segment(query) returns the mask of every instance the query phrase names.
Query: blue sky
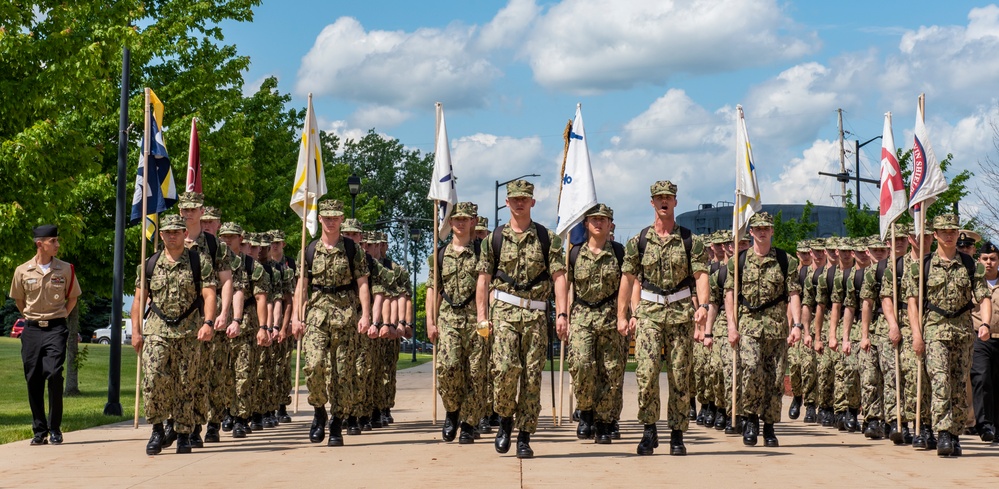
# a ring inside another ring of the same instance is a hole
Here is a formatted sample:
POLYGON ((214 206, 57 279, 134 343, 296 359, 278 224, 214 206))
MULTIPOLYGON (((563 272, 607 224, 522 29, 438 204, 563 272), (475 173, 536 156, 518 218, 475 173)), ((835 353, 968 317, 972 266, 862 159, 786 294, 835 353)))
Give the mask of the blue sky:
MULTIPOLYGON (((263 1, 252 23, 225 23, 225 36, 253 63, 245 78, 251 90, 266 76, 278 76, 280 91, 292 93, 295 105, 304 106, 311 91, 321 127, 347 137, 358 137, 371 128, 422 151, 433 151, 434 101, 444 102, 459 199, 475 201, 492 221, 494 181, 539 172, 535 219, 554 226, 563 127, 581 102, 599 199, 615 208, 619 237, 629 236, 651 221, 647 189, 654 180, 670 179, 679 185, 679 211, 693 210, 699 203, 732 200, 735 105, 744 105, 764 202, 837 204, 838 183, 815 172, 839 170, 835 109, 844 108, 849 168, 853 169, 852 140, 880 136, 885 111, 893 112, 896 145, 910 146, 917 95, 927 93, 927 123, 936 155, 955 154, 955 168, 977 170, 978 162, 994 152, 990 122, 996 118, 996 82, 999 76, 999 6, 977 2, 878 2, 777 2, 765 0, 686 0, 442 1, 428 2, 263 1)), ((861 149, 862 176, 876 178, 880 149, 877 141, 861 149)), ((976 197, 970 195, 961 212, 974 213, 976 197)), ((875 201, 874 187, 861 190, 864 202, 875 201)))

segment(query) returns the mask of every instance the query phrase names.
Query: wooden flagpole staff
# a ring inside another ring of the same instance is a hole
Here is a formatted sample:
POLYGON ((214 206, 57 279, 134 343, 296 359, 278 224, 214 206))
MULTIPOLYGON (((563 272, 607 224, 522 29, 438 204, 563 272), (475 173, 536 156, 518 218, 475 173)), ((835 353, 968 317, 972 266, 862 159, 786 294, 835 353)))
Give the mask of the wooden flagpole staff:
MULTIPOLYGON (((146 214, 148 201, 147 197, 149 183, 148 179, 150 143, 149 139, 150 115, 150 90, 147 86, 144 90, 144 127, 143 150, 142 156, 143 160, 143 182, 141 227, 140 236, 141 241, 140 278, 140 293, 137 299, 141 305, 141 311, 145 311, 147 296, 145 267, 147 249, 146 242, 147 219, 146 214)), ((136 361, 134 417, 133 424, 134 429, 138 429, 139 409, 141 396, 140 385, 142 369, 142 351, 140 351, 136 361)), ((144 315, 140 314, 139 318, 133 318, 139 325, 138 331, 142 331, 144 315)))

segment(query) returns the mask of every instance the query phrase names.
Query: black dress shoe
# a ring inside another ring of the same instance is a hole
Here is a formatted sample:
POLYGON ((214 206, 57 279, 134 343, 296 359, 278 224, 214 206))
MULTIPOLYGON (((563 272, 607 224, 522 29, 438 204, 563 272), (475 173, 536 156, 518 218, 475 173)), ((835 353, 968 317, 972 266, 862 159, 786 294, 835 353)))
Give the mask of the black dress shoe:
POLYGON ((277 414, 280 422, 283 423, 289 423, 293 420, 287 412, 287 406, 283 404, 279 406, 277 414))
POLYGON ((764 423, 763 430, 764 446, 770 448, 774 448, 779 447, 779 443, 775 433, 774 424, 772 423, 764 423))
POLYGON ((369 419, 370 419, 370 426, 373 428, 382 428, 383 426, 381 414, 381 410, 377 409, 373 410, 372 414, 369 419))
POLYGON ((460 434, 458 438, 459 444, 473 444, 475 439, 475 428, 471 425, 463 421, 460 425, 460 434))
POLYGON ((479 422, 477 427, 477 431, 481 434, 488 434, 492 432, 492 428, 489 422, 488 416, 482 418, 479 422))
POLYGON ((169 448, 174 442, 177 438, 177 434, 174 429, 174 422, 172 419, 168 419, 164 424, 164 435, 162 443, 162 448, 169 448))
POLYGON ((54 445, 59 445, 63 443, 63 436, 62 432, 58 429, 53 429, 55 430, 50 430, 49 435, 49 442, 54 445))
POLYGON ((714 425, 715 429, 720 431, 725 429, 725 428, 728 423, 729 416, 724 410, 720 410, 716 417, 714 425))
POLYGON ((713 403, 709 403, 707 411, 705 412, 704 423, 703 423, 705 427, 711 427, 714 425, 715 419, 717 415, 717 408, 713 403))
POLYGON ((795 420, 800 416, 800 409, 802 405, 802 396, 794 396, 791 404, 789 408, 788 415, 790 419, 795 420))
POLYGON ((176 441, 177 442, 176 453, 181 454, 192 453, 192 446, 190 436, 190 434, 186 434, 178 433, 176 441))
POLYGON ((511 443, 511 437, 513 421, 513 417, 505 417, 500 419, 499 428, 496 435, 494 443, 495 450, 499 453, 504 454, 509 451, 511 443))
POLYGON ((221 427, 222 431, 227 432, 232 431, 235 423, 235 418, 230 414, 228 410, 227 410, 225 415, 222 420, 221 427))
POLYGON ((609 424, 609 434, 612 440, 619 440, 621 437, 619 423, 616 419, 609 424))
POLYGON ((146 449, 147 455, 156 455, 161 453, 164 434, 164 429, 163 424, 157 422, 153 427, 151 436, 147 444, 146 449))
POLYGON ((519 431, 517 439, 517 446, 516 457, 519 459, 526 459, 533 458, 534 452, 530 446, 530 433, 519 431))
MULTIPOLYGON (((248 431, 247 433, 246 421, 242 418, 237 417, 234 423, 232 430, 232 437, 237 439, 246 438, 248 431)), ((310 430, 310 440, 313 438, 314 434, 315 427, 313 426, 310 430)), ((316 442, 321 441, 321 437, 318 441, 313 441, 316 442)), ((319 435, 324 436, 324 433, 319 435)))
POLYGON ((637 455, 651 455, 654 453, 654 449, 659 446, 658 439, 657 428, 655 424, 645 424, 644 429, 643 436, 637 448, 637 455))
POLYGON ((219 424, 215 423, 208 423, 206 429, 204 438, 204 442, 209 443, 215 443, 220 442, 219 429, 219 424))
POLYGON ((353 416, 349 416, 346 421, 347 425, 346 434, 351 436, 360 435, 362 431, 358 421, 357 417, 353 416))
POLYGON ((204 448, 204 441, 201 436, 201 431, 202 429, 200 424, 197 424, 192 432, 189 437, 192 447, 197 448, 204 448))
POLYGON ((578 439, 584 440, 593 438, 593 430, 592 426, 594 422, 594 412, 590 410, 580 412, 576 434, 578 439))
POLYGON ((449 411, 445 413, 445 418, 442 429, 442 439, 447 442, 450 442, 454 440, 457 434, 459 426, 459 411, 449 411))
POLYGON ((947 431, 940 431, 938 435, 938 440, 936 448, 938 456, 944 457, 949 456, 953 453, 954 445, 951 433, 947 431))
POLYGON ((683 432, 680 430, 671 430, 670 445, 670 455, 675 456, 683 456, 687 454, 686 449, 683 440, 683 432))
POLYGON ((342 431, 342 422, 341 418, 334 416, 329 423, 329 436, 327 445, 331 447, 340 446, 344 446, 344 441, 342 431))
POLYGON ((594 427, 594 442, 597 444, 612 444, 612 439, 610 433, 610 423, 600 422, 602 421, 596 421, 594 427))
POLYGON ((983 442, 993 442, 996 438, 996 432, 994 426, 990 424, 986 424, 979 427, 978 433, 980 437, 983 442))
POLYGON ((817 418, 816 411, 816 406, 813 404, 806 405, 806 410, 805 415, 803 421, 805 423, 811 424, 816 422, 817 418))
POLYGON ((758 415, 750 415, 746 420, 743 432, 743 441, 745 446, 756 446, 758 442, 759 428, 759 419, 758 415))
POLYGON ((35 446, 46 445, 48 442, 48 432, 38 432, 40 433, 35 433, 33 437, 30 442, 30 446, 35 446))
MULTIPOLYGON (((325 407, 315 408, 314 418, 310 428, 309 438, 312 443, 321 443, 325 437, 325 428, 328 420, 328 416, 325 407)), ((235 435, 235 427, 234 429, 234 437, 235 435)))

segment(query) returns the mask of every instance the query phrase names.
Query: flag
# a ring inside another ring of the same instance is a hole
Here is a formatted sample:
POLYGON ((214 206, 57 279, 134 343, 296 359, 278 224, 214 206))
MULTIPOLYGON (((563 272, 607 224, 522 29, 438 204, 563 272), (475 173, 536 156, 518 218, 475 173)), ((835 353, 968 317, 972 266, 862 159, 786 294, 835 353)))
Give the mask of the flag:
POLYGON ((882 140, 880 177, 880 201, 879 205, 880 221, 880 234, 882 241, 886 238, 891 226, 900 215, 904 213, 907 208, 905 189, 900 167, 897 158, 893 135, 891 113, 887 112, 885 116, 882 140))
POLYGON ((143 152, 145 147, 145 138, 149 137, 149 165, 146 165, 146 159, 144 153, 140 158, 132 204, 129 225, 138 224, 143 214, 153 223, 153 227, 147 227, 147 238, 151 238, 155 232, 155 215, 165 211, 174 205, 177 199, 177 190, 162 132, 162 123, 164 111, 164 106, 152 90, 149 90, 151 108, 150 123, 144 132, 143 139, 143 152), (146 210, 142 212, 143 177, 147 168, 149 169, 146 210))
POLYGON ((583 121, 581 114, 581 105, 577 104, 575 116, 570 130, 567 136, 567 142, 564 166, 561 177, 557 216, 556 233, 564 238, 569 230, 582 222, 587 212, 598 204, 597 200, 594 181, 589 156, 583 121))
POLYGON ((200 159, 200 150, 199 139, 196 124, 196 119, 192 118, 190 142, 188 160, 186 183, 186 191, 202 192, 201 164, 200 159))
POLYGON ((736 200, 733 212, 733 233, 744 233, 751 216, 760 211, 761 207, 761 201, 751 146, 747 130, 742 105, 737 105, 737 120, 736 137, 737 141, 736 162, 736 183, 735 196, 736 200))
MULTIPOLYGON (((914 217, 918 217, 918 213, 922 210, 924 205, 928 208, 935 201, 937 196, 948 189, 948 185, 930 144, 928 132, 925 125, 922 105, 920 102, 917 106, 916 121, 912 152, 913 169, 910 184, 910 199, 909 206, 914 217)), ((920 226, 920 219, 915 219, 917 228, 915 231, 917 236, 923 232, 920 226)))
POLYGON ((291 208, 305 221, 310 235, 315 236, 317 232, 317 200, 327 193, 326 181, 323 167, 318 124, 314 111, 310 94, 305 123, 302 134, 302 139, 290 204, 291 208))
POLYGON ((436 106, 437 118, 437 139, 435 143, 435 161, 427 199, 437 201, 440 208, 438 225, 440 234, 445 234, 449 225, 449 219, 454 207, 458 201, 456 191, 454 174, 450 155, 449 144, 442 104, 437 102, 436 106))

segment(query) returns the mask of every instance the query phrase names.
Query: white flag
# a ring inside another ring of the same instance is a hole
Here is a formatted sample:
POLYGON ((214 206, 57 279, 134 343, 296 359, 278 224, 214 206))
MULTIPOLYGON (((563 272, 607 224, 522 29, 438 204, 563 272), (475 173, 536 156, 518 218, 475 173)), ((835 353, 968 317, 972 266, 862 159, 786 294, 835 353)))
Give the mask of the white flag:
POLYGON ((305 123, 297 166, 290 206, 300 217, 306 220, 306 226, 311 236, 315 236, 317 232, 317 200, 327 193, 326 181, 323 167, 318 125, 314 112, 310 93, 305 123))
POLYGON ((581 112, 581 105, 578 103, 572 127, 568 135, 565 164, 562 174, 558 204, 556 233, 564 238, 566 233, 583 220, 587 211, 597 205, 595 187, 581 112))
POLYGON ((755 171, 755 164, 746 125, 742 105, 737 105, 737 120, 736 137, 737 141, 736 162, 736 183, 735 196, 736 200, 733 212, 733 232, 740 234, 744 232, 751 216, 760 211, 761 207, 760 193, 755 171))
POLYGON ((909 206, 915 219, 916 227, 915 231, 917 236, 923 232, 918 217, 919 212, 929 207, 936 200, 937 196, 948 189, 948 185, 930 144, 928 132, 925 123, 921 104, 917 104, 916 124, 912 150, 913 168, 910 185, 910 199, 909 206))
POLYGON ((450 155, 449 144, 442 104, 437 102, 436 106, 437 118, 437 138, 435 144, 435 158, 434 167, 429 189, 428 199, 437 201, 440 207, 439 218, 439 232, 443 235, 448 231, 450 215, 458 201, 456 192, 455 181, 450 155))
POLYGON ((899 216, 904 213, 907 207, 904 183, 897 158, 893 135, 891 113, 887 112, 885 116, 882 140, 880 180, 880 200, 879 204, 880 224, 880 236, 883 241, 889 232, 892 225, 899 216))

